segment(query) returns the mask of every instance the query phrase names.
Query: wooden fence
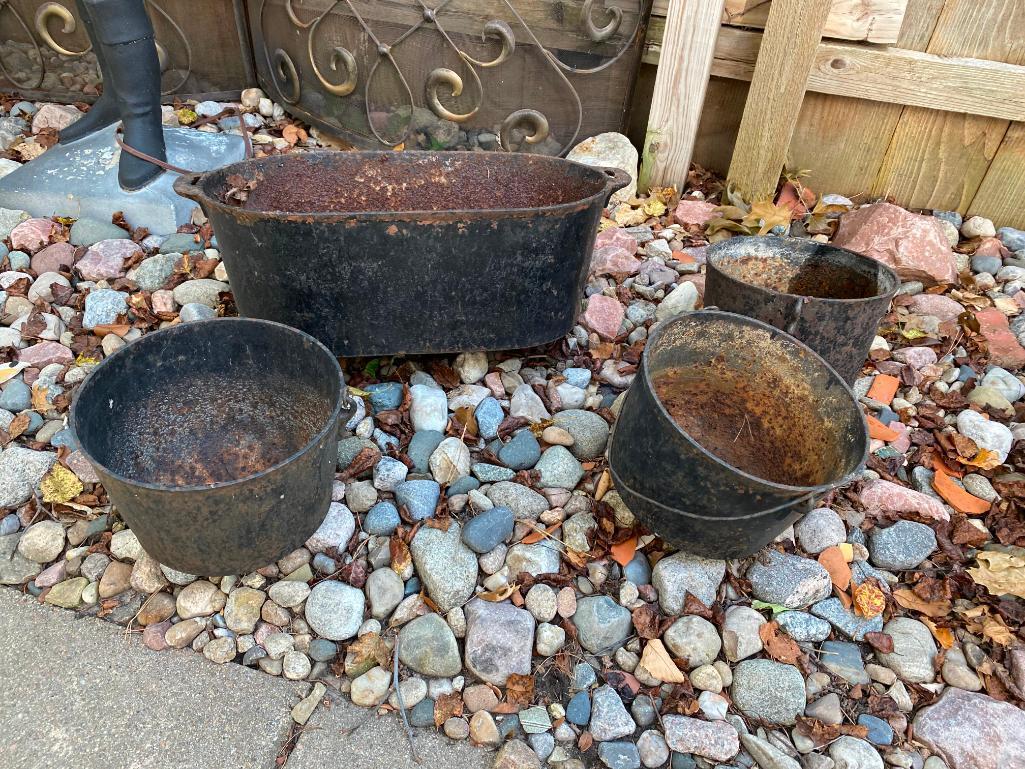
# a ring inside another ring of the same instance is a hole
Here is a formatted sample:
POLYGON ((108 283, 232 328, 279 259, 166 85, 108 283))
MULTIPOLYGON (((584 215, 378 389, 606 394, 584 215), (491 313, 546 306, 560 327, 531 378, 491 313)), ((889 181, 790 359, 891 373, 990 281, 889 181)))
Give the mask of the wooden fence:
POLYGON ((867 199, 888 196, 911 208, 952 210, 987 216, 1000 225, 1025 227, 1025 0, 656 0, 635 105, 651 104, 643 143, 642 184, 681 184, 691 161, 725 174, 745 194, 758 199, 772 193, 782 167, 812 170, 809 182, 816 190, 867 199))

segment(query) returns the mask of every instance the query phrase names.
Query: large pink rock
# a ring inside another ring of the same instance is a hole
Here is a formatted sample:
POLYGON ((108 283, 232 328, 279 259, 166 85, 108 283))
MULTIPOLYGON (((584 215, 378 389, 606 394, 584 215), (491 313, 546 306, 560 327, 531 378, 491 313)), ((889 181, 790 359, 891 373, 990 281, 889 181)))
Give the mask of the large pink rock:
POLYGON ((623 306, 617 299, 600 294, 594 294, 589 299, 587 307, 583 317, 585 325, 605 339, 610 340, 616 337, 625 314, 625 310, 623 306))
POLYGON ((886 480, 878 479, 870 481, 863 486, 860 496, 861 503, 867 509, 885 512, 904 513, 916 513, 926 518, 945 521, 949 519, 949 514, 939 500, 910 488, 886 480))
POLYGON ((69 243, 65 242, 58 242, 41 249, 31 258, 31 268, 39 275, 49 272, 56 272, 67 271, 74 263, 76 248, 69 243))
POLYGON ((674 211, 674 217, 677 223, 684 225, 702 225, 717 217, 716 208, 718 207, 705 201, 693 200, 681 200, 674 211))
POLYGON ((597 248, 593 252, 591 264, 591 273, 595 275, 623 274, 630 275, 636 274, 640 268, 642 261, 636 258, 624 249, 614 245, 597 248))
POLYGON ((631 235, 623 229, 618 227, 610 227, 598 233, 595 240, 594 249, 609 246, 617 246, 628 251, 632 256, 637 252, 637 240, 631 235))
POLYGON ((956 261, 941 225, 934 217, 914 214, 890 203, 877 203, 843 214, 833 244, 864 254, 893 268, 904 281, 917 280, 929 285, 955 282, 957 277, 956 261))
POLYGON ((963 305, 947 295, 922 293, 912 297, 908 308, 913 314, 935 316, 942 322, 955 320, 965 309, 963 305))
POLYGON ((118 278, 124 274, 124 262, 143 250, 139 245, 128 239, 107 239, 93 244, 77 264, 77 269, 84 279, 93 281, 118 278))
POLYGON ((52 128, 60 131, 82 117, 82 113, 73 106, 48 103, 42 105, 35 114, 32 121, 32 133, 36 134, 45 128, 52 128))
POLYGON ((18 358, 19 362, 25 363, 30 366, 42 368, 53 363, 67 364, 74 360, 74 355, 69 348, 55 341, 45 341, 19 351, 18 358))
POLYGON ((979 322, 980 332, 986 340, 990 363, 1010 369, 1018 369, 1025 366, 1025 350, 1010 330, 1007 317, 998 309, 991 307, 976 313, 975 318, 979 322))
POLYGON ((52 220, 43 218, 30 218, 16 225, 11 232, 10 237, 12 248, 32 252, 36 251, 48 243, 56 224, 52 220))
POLYGON ((942 758, 951 769, 1020 769, 1025 766, 1025 712, 1009 703, 999 701, 985 695, 948 687, 935 705, 923 709, 914 719, 914 734, 916 739, 942 758))

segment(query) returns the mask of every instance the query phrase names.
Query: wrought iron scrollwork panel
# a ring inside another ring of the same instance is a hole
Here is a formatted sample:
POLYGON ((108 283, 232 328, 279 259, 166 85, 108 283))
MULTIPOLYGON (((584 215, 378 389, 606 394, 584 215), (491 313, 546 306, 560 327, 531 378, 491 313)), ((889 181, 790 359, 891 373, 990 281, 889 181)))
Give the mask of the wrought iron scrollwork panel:
POLYGON ((272 97, 289 104, 291 110, 331 131, 371 146, 413 145, 422 148, 478 147, 563 154, 574 144, 583 129, 618 130, 638 60, 651 0, 326 0, 250 0, 249 8, 259 72, 272 97))

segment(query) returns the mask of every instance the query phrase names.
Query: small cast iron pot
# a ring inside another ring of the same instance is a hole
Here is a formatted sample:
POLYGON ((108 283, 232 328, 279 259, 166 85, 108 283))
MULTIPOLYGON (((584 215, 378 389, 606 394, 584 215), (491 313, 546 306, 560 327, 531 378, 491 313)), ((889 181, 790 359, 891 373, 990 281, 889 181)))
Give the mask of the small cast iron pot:
POLYGON ((469 152, 312 152, 252 159, 174 182, 177 194, 198 201, 213 227, 240 314, 282 322, 312 334, 341 356, 416 354, 531 347, 565 336, 575 323, 602 210, 612 193, 630 182, 629 174, 617 169, 595 168, 558 158, 517 153, 469 152), (232 204, 227 191, 248 186, 243 204, 232 204))
POLYGON ((77 390, 71 410, 71 426, 116 509, 137 536, 146 552, 161 563, 189 574, 212 576, 245 573, 269 564, 303 544, 321 524, 329 507, 337 455, 337 428, 351 410, 340 365, 328 349, 308 334, 270 321, 224 318, 180 324, 145 336, 103 360, 77 390))
POLYGON ((857 477, 868 455, 868 439, 864 417, 851 390, 832 367, 807 346, 766 323, 733 314, 709 310, 678 316, 661 323, 650 337, 615 427, 608 460, 616 489, 630 509, 650 530, 689 553, 715 558, 738 558, 754 554, 809 509, 828 491, 857 477))
POLYGON ((704 295, 705 306, 755 318, 785 331, 814 349, 850 384, 856 379, 865 361, 881 320, 900 285, 900 280, 894 271, 880 262, 852 251, 805 239, 768 236, 733 237, 710 246, 707 251, 707 271, 704 295))

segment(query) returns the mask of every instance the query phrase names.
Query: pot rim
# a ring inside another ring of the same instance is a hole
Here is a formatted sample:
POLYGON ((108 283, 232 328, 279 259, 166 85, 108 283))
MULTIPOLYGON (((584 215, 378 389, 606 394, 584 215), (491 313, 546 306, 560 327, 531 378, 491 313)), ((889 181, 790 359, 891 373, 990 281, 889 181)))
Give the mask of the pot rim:
MULTIPOLYGON (((523 218, 566 214, 571 212, 588 209, 597 200, 610 197, 612 193, 630 183, 632 177, 620 169, 604 166, 592 166, 564 158, 541 155, 530 155, 531 161, 552 165, 575 166, 599 177, 605 182, 596 192, 578 199, 541 207, 424 210, 342 211, 311 211, 251 210, 227 204, 204 188, 204 184, 213 174, 266 165, 274 161, 281 161, 283 156, 269 156, 245 159, 232 164, 175 180, 174 188, 177 193, 213 210, 236 218, 261 219, 273 218, 306 223, 332 223, 354 221, 465 221, 502 218, 523 218)), ((464 157, 471 152, 416 150, 399 153, 380 150, 339 153, 335 151, 316 150, 285 156, 287 162, 300 162, 310 158, 360 155, 371 159, 382 156, 392 158, 401 153, 445 158, 464 157)), ((516 153, 490 153, 500 158, 499 162, 508 162, 516 153)))
POLYGON ((75 391, 70 411, 69 423, 78 441, 79 449, 93 466, 112 478, 128 486, 142 490, 170 493, 190 493, 222 489, 242 484, 288 466, 321 442, 338 424, 343 410, 347 404, 347 388, 341 367, 333 353, 322 343, 314 337, 298 329, 278 322, 260 319, 236 317, 205 319, 183 323, 150 333, 127 345, 101 361, 75 391), (121 353, 161 334, 177 334, 201 332, 212 323, 249 324, 283 329, 292 334, 303 337, 315 344, 333 362, 338 373, 339 391, 333 410, 325 426, 297 451, 271 466, 240 478, 208 484, 180 486, 139 481, 112 470, 93 456, 80 436, 78 410, 83 393, 87 394, 94 377, 109 361, 116 361, 121 353))
POLYGON ((775 327, 750 317, 715 309, 703 309, 669 318, 661 323, 650 333, 642 355, 641 364, 644 375, 644 386, 655 404, 659 414, 670 426, 706 458, 744 479, 755 482, 770 490, 791 494, 795 497, 817 492, 824 492, 853 481, 867 461, 870 445, 867 422, 857 399, 849 385, 824 358, 798 339, 775 327), (833 481, 813 486, 798 486, 780 483, 759 477, 729 463, 708 450, 673 419, 656 393, 652 384, 649 352, 673 324, 695 316, 726 319, 732 322, 756 327, 784 339, 795 346, 805 351, 825 369, 835 382, 843 388, 860 420, 864 437, 862 456, 853 470, 833 481))
POLYGON ((886 264, 853 250, 834 245, 795 237, 770 235, 736 236, 711 245, 706 249, 706 263, 708 270, 713 271, 722 278, 731 281, 747 290, 752 290, 797 301, 844 305, 856 303, 864 303, 886 298, 892 299, 900 288, 901 282, 895 271, 886 264), (717 262, 724 262, 731 258, 732 254, 723 254, 728 244, 736 247, 737 243, 752 240, 766 244, 779 250, 809 250, 811 242, 817 246, 814 250, 839 251, 853 256, 857 260, 875 267, 883 272, 893 285, 892 290, 879 292, 868 297, 852 298, 822 297, 790 293, 747 282, 736 277, 723 270, 717 262))

